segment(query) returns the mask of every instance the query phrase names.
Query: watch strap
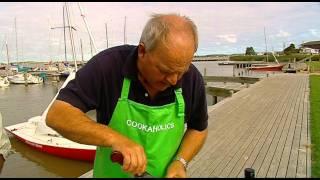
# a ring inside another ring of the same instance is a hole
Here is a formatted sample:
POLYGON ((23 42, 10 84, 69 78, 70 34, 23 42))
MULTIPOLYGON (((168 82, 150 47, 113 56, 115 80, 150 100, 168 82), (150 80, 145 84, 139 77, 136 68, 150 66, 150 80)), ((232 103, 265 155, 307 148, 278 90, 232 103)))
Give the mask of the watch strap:
POLYGON ((183 165, 186 170, 188 166, 188 162, 183 158, 179 156, 176 156, 175 160, 180 161, 183 165))

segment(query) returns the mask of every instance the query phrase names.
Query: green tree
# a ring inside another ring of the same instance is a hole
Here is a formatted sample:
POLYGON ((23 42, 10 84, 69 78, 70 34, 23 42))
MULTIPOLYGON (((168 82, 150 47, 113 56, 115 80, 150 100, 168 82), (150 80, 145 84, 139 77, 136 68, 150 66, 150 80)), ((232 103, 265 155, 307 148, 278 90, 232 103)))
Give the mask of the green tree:
POLYGON ((290 46, 284 49, 284 54, 289 55, 293 53, 298 53, 299 51, 299 49, 296 49, 294 44, 292 43, 289 45, 290 46))
POLYGON ((256 53, 253 48, 254 47, 247 47, 246 50, 245 55, 256 55, 256 53))

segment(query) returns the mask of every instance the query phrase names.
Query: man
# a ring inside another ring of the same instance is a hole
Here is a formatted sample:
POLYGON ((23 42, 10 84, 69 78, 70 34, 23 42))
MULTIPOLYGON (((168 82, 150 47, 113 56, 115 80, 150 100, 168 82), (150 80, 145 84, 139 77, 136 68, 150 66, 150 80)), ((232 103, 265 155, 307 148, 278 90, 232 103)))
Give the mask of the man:
POLYGON ((2 115, 0 112, 0 174, 2 171, 3 165, 6 159, 11 152, 12 154, 11 148, 11 144, 7 135, 3 127, 2 119, 2 115))
POLYGON ((155 177, 186 177, 186 165, 198 152, 202 146, 207 136, 207 107, 204 84, 200 73, 191 62, 198 45, 198 39, 196 26, 189 18, 173 14, 157 14, 150 19, 144 29, 138 46, 131 46, 127 45, 111 48, 99 53, 77 72, 76 77, 65 88, 61 90, 57 99, 49 110, 46 121, 48 125, 65 137, 77 142, 85 144, 98 145, 96 155, 93 172, 94 177, 132 177, 132 175, 140 175, 146 172, 155 177), (113 151, 119 151, 124 157, 122 166, 111 162, 110 156, 113 151), (88 118, 84 113, 95 108, 97 112, 97 123, 88 118), (188 128, 184 132, 185 122, 188 128))

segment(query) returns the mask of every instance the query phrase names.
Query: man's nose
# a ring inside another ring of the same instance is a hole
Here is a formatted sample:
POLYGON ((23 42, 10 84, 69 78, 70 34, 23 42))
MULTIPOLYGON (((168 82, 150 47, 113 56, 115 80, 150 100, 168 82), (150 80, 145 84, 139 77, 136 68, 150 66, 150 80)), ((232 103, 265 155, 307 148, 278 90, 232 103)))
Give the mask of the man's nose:
POLYGON ((167 75, 166 79, 170 84, 171 86, 176 85, 176 84, 178 80, 178 73, 173 73, 169 75, 167 75))

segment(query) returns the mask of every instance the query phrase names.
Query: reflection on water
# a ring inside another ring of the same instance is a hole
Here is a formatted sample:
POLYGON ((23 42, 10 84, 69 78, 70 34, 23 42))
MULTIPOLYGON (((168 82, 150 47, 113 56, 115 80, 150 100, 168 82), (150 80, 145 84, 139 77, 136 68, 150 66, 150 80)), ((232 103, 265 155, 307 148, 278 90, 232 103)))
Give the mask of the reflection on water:
POLYGON ((6 161, 2 172, 1 177, 62 177, 77 177, 92 169, 92 163, 80 161, 65 159, 47 154, 36 150, 19 141, 15 138, 10 138, 11 143, 12 145, 12 149, 18 153, 10 156, 10 160, 6 161))

